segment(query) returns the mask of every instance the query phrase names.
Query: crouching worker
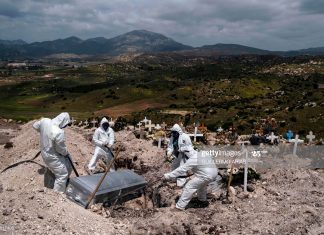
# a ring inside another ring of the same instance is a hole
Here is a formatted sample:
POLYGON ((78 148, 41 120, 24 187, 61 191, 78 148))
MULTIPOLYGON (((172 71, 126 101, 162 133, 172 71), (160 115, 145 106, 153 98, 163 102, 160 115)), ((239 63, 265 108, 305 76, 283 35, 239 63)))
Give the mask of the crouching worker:
POLYGON ((193 196, 197 191, 198 200, 203 203, 207 203, 207 188, 208 184, 216 179, 218 172, 216 165, 212 156, 205 156, 200 154, 195 151, 195 154, 191 154, 188 160, 182 165, 176 169, 169 173, 164 174, 163 180, 166 181, 174 179, 180 176, 186 175, 187 171, 192 171, 194 174, 194 178, 193 178, 185 184, 182 194, 180 198, 176 204, 176 208, 180 210, 184 210, 190 201, 193 197, 193 196))
MULTIPOLYGON (((100 123, 100 127, 95 130, 92 141, 96 147, 95 146, 95 151, 93 156, 88 165, 88 169, 87 170, 88 174, 93 174, 97 163, 100 158, 102 158, 105 164, 108 165, 110 161, 111 161, 113 157, 110 149, 114 143, 114 133, 113 129, 109 127, 109 123, 107 119, 103 117, 100 123)), ((115 171, 114 166, 112 166, 111 171, 115 171)))
POLYGON ((40 140, 41 154, 44 161, 50 171, 55 175, 54 190, 60 192, 65 192, 67 181, 71 173, 72 169, 71 163, 68 158, 69 154, 66 147, 65 143, 64 128, 71 124, 70 117, 68 113, 64 112, 59 115, 53 119, 43 118, 33 124, 33 128, 39 132, 40 132, 40 140))

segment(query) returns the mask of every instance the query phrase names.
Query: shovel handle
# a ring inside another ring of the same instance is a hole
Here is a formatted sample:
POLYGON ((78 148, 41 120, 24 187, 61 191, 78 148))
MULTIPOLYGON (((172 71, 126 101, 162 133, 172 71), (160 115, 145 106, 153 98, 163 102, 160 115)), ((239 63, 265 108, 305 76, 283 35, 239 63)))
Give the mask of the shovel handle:
POLYGON ((88 201, 85 207, 85 209, 87 209, 93 199, 95 195, 99 189, 103 181, 108 173, 109 173, 110 169, 114 163, 115 160, 117 160, 120 150, 120 147, 117 151, 116 155, 110 162, 105 173, 103 174, 98 183, 95 189, 90 196, 88 201))

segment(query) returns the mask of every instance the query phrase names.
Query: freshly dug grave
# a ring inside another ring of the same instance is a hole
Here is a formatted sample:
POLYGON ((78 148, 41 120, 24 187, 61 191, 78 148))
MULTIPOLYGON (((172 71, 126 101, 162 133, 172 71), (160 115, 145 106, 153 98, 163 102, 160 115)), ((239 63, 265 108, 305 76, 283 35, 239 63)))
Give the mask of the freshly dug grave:
MULTIPOLYGON (((181 192, 173 183, 169 183, 159 188, 160 202, 160 208, 153 208, 152 202, 149 198, 160 182, 158 182, 148 189, 146 207, 144 197, 110 208, 99 208, 101 212, 95 208, 87 210, 68 200, 62 195, 43 187, 44 164, 40 156, 32 163, 21 164, 0 174, 0 231, 15 232, 19 234, 59 234, 63 233, 76 234, 236 234, 319 234, 324 232, 324 204, 323 200, 324 174, 322 170, 286 169, 273 169, 265 171, 261 176, 261 180, 253 182, 253 192, 244 195, 241 185, 234 186, 236 196, 231 204, 224 204, 217 196, 210 195, 208 208, 190 208, 185 211, 175 211, 169 206, 175 203, 176 198, 181 192)), ((125 159, 137 173, 141 174, 150 182, 154 182, 166 172, 170 170, 170 165, 163 160, 164 151, 154 146, 151 141, 136 139, 131 132, 127 131, 116 132, 116 139, 126 148, 121 153, 121 159, 125 159)), ((21 129, 12 140, 14 148, 6 149, 1 147, 0 158, 8 163, 0 166, 2 171, 8 164, 32 158, 39 150, 38 135, 31 127, 32 122, 20 127, 21 129)), ((91 158, 94 148, 86 136, 90 136, 93 131, 74 127, 66 130, 66 139, 68 148, 75 162, 80 174, 85 174, 83 167, 91 158)))

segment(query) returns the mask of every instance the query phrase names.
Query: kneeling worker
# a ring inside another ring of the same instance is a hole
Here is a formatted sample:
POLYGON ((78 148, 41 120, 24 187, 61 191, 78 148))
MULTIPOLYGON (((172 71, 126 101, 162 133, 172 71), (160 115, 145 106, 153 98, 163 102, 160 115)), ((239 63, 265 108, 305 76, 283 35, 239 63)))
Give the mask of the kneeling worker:
POLYGON ((70 117, 68 113, 64 112, 59 115, 53 119, 43 118, 33 124, 33 128, 39 132, 40 132, 40 138, 41 154, 44 161, 50 171, 55 175, 54 190, 60 192, 65 192, 67 181, 71 173, 72 169, 71 163, 68 158, 69 154, 66 147, 65 143, 64 128, 71 124, 70 117))
POLYGON ((182 194, 180 198, 176 204, 176 208, 180 210, 184 210, 194 195, 197 191, 198 200, 202 202, 207 202, 207 188, 208 184, 216 179, 218 172, 216 165, 213 158, 209 155, 206 156, 198 154, 195 150, 195 154, 191 154, 188 160, 182 165, 176 169, 169 173, 164 174, 163 180, 168 181, 184 175, 190 170, 194 173, 194 177, 189 182, 185 184, 182 194))
MULTIPOLYGON (((88 165, 88 170, 86 171, 90 174, 94 172, 96 165, 96 164, 101 157, 107 166, 113 157, 110 149, 114 143, 114 133, 113 128, 109 127, 109 123, 107 119, 103 117, 100 123, 100 127, 97 128, 94 133, 92 141, 96 147, 95 146, 95 151, 93 156, 88 165)), ((114 171, 114 167, 112 167, 110 171, 114 171)))

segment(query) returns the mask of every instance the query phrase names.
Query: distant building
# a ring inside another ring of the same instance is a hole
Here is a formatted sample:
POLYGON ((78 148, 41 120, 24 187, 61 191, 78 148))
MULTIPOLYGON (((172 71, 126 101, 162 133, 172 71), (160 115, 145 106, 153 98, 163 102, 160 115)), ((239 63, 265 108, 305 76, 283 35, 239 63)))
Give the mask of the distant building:
POLYGON ((8 62, 7 67, 16 68, 25 67, 28 65, 25 63, 9 63, 8 62))

